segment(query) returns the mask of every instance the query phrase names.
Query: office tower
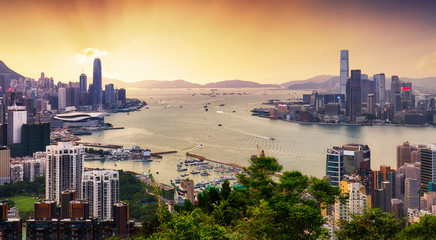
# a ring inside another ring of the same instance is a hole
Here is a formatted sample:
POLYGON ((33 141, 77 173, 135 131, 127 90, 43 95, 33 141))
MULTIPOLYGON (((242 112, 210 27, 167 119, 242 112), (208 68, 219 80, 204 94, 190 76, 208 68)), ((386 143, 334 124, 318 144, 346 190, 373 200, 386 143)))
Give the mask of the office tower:
POLYGON ((67 190, 77 190, 79 199, 81 197, 80 193, 82 176, 84 168, 84 157, 85 151, 83 145, 75 146, 74 147, 73 142, 64 142, 60 141, 57 145, 50 145, 46 147, 46 199, 54 200, 60 203, 61 201, 61 192, 67 190))
POLYGON ((23 100, 23 106, 27 107, 26 108, 28 118, 33 119, 33 117, 35 113, 34 102, 34 98, 30 97, 25 97, 23 100))
POLYGON ((420 184, 418 180, 413 178, 406 178, 405 181, 405 186, 404 203, 404 207, 407 208, 414 208, 418 209, 419 207, 420 198, 419 189, 419 184, 420 184))
POLYGON ((44 151, 47 145, 50 145, 50 123, 43 123, 41 124, 23 124, 21 130, 21 142, 19 143, 10 145, 11 157, 17 157, 32 156, 36 152, 40 151, 44 151))
POLYGON ((375 103, 375 95, 373 94, 368 94, 367 99, 367 112, 370 114, 375 116, 376 115, 375 106, 376 108, 375 103))
POLYGON ((66 88, 66 106, 79 106, 80 102, 80 92, 79 88, 75 87, 70 87, 66 88))
POLYGON ((113 214, 112 216, 115 223, 116 228, 115 231, 115 235, 116 237, 120 237, 122 239, 129 237, 129 221, 128 223, 129 215, 129 204, 120 202, 113 205, 113 211, 112 209, 113 214))
POLYGON ((109 84, 105 85, 105 102, 106 104, 110 104, 114 102, 115 101, 115 97, 114 86, 113 84, 109 84))
POLYGON ((50 200, 40 200, 39 202, 35 202, 34 205, 34 218, 37 219, 50 219, 57 218, 56 211, 56 201, 50 200))
POLYGON ((7 137, 7 141, 8 145, 14 144, 17 143, 21 143, 22 130, 22 126, 27 123, 27 111, 26 111, 24 106, 18 106, 14 105, 14 106, 8 108, 8 116, 7 137))
POLYGON ((391 182, 387 181, 383 181, 381 184, 381 188, 375 189, 374 198, 374 202, 373 206, 376 208, 380 208, 383 212, 391 212, 392 210, 391 199, 392 201, 392 196, 391 191, 392 193, 392 188, 391 182))
POLYGON ((367 98, 368 94, 374 94, 375 96, 375 85, 374 81, 369 80, 367 75, 365 74, 361 74, 361 79, 360 83, 361 91, 361 100, 362 104, 364 101, 365 103, 368 101, 367 98))
POLYGON ((368 146, 369 145, 357 144, 347 144, 342 146, 344 158, 344 173, 350 175, 354 174, 356 170, 361 169, 370 169, 370 150, 368 146))
POLYGON ((340 220, 344 220, 348 221, 352 220, 351 215, 362 215, 364 211, 370 208, 371 204, 370 197, 366 195, 363 187, 360 183, 353 181, 347 181, 345 180, 340 182, 341 194, 349 197, 345 204, 340 201, 336 201, 334 206, 335 210, 335 222, 339 223, 340 220))
POLYGON ((127 102, 126 101, 126 90, 123 88, 122 88, 118 90, 118 95, 117 93, 118 99, 118 100, 122 102, 123 103, 127 102))
POLYGON ((395 198, 396 194, 395 192, 396 180, 396 171, 389 166, 381 165, 379 171, 374 171, 374 187, 375 189, 379 189, 383 188, 383 182, 387 182, 386 181, 390 182, 392 187, 389 188, 390 194, 391 194, 391 198, 395 198))
POLYGON ((10 151, 8 147, 4 146, 0 146, 0 185, 4 185, 6 183, 10 183, 10 151))
POLYGON ((66 89, 64 88, 59 88, 58 91, 58 109, 61 110, 65 110, 67 106, 66 99, 66 89))
POLYGON ((414 109, 415 105, 414 97, 412 94, 412 84, 408 82, 403 82, 402 81, 400 90, 401 104, 401 110, 414 109))
POLYGON ((80 76, 80 93, 85 92, 87 92, 87 77, 83 72, 80 76))
POLYGON ((70 213, 69 218, 74 219, 88 219, 89 217, 89 204, 87 201, 81 200, 72 200, 74 201, 70 201, 69 205, 70 213))
POLYGON ((383 73, 378 74, 374 75, 374 80, 376 83, 376 101, 379 103, 382 110, 385 108, 386 99, 386 87, 385 74, 383 73))
POLYGON ((355 121, 357 117, 361 116, 361 88, 360 84, 361 76, 361 70, 351 70, 351 78, 348 79, 346 86, 346 115, 349 117, 351 121, 355 121))
POLYGON ((342 94, 346 95, 346 86, 349 75, 349 59, 348 50, 341 50, 340 61, 340 94, 342 94))
POLYGON ((340 183, 344 176, 344 151, 342 148, 338 147, 335 147, 327 149, 326 166, 326 175, 328 179, 331 186, 335 187, 339 187, 340 183))
POLYGON ((402 145, 397 146, 397 169, 398 169, 406 163, 410 163, 412 162, 411 159, 412 151, 416 151, 417 150, 416 147, 410 145, 408 141, 402 143, 404 144, 402 145))
POLYGON ((429 182, 433 182, 436 181, 436 146, 435 144, 431 144, 430 148, 425 148, 421 149, 421 195, 422 197, 423 193, 428 192, 428 186, 429 182))
POLYGON ((70 216, 70 202, 76 199, 76 190, 65 190, 67 191, 62 191, 61 196, 61 200, 60 205, 61 203, 61 218, 69 218, 70 216))
POLYGON ((86 200, 90 203, 90 210, 94 217, 97 217, 101 219, 110 219, 112 216, 112 206, 119 201, 119 178, 118 171, 114 170, 93 170, 95 171, 84 172, 83 176, 82 185, 82 198, 86 200))
POLYGON ((101 62, 99 58, 94 59, 93 75, 93 79, 92 98, 93 99, 92 104, 94 109, 97 110, 102 106, 102 81, 101 66, 101 62))

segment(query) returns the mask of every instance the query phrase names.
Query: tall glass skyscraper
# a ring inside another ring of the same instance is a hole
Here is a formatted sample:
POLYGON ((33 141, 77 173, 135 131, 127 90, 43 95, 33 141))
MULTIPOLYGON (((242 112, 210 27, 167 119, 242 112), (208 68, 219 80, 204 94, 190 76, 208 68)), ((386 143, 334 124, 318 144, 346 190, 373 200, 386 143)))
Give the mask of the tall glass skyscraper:
POLYGON ((93 75, 93 84, 92 101, 92 105, 95 110, 99 109, 102 105, 102 82, 101 65, 101 61, 98 57, 94 60, 93 75))
POLYGON ((87 77, 83 72, 80 76, 80 93, 85 92, 87 92, 87 77))
POLYGON ((340 94, 342 94, 346 95, 346 86, 347 80, 349 76, 349 59, 348 50, 341 50, 340 61, 340 94))
POLYGON ((379 103, 382 110, 385 108, 386 97, 385 82, 385 74, 383 73, 379 73, 381 74, 375 74, 373 78, 375 82, 376 86, 375 90, 376 96, 376 102, 379 103))

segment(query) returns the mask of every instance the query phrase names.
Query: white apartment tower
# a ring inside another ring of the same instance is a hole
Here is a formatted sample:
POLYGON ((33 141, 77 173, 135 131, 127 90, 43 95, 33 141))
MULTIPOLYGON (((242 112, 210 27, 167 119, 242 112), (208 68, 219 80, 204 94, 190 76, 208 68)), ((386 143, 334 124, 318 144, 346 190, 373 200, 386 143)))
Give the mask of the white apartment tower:
MULTIPOLYGON (((339 201, 335 202, 335 222, 337 223, 341 220, 351 221, 351 214, 358 215, 362 215, 364 211, 370 208, 370 198, 366 195, 363 187, 360 183, 356 182, 341 181, 340 184, 341 189, 341 193, 349 196, 349 198, 345 204, 344 204, 339 201)), ((339 226, 339 224, 335 224, 335 226, 339 226)))
MULTIPOLYGON (((69 190, 75 190, 80 194, 82 176, 84 169, 84 158, 85 150, 83 145, 74 146, 73 142, 58 142, 58 145, 51 145, 46 147, 46 199, 55 200, 60 205, 61 195, 62 191, 69 190)), ((78 197, 80 200, 80 195, 78 197)))
POLYGON ((349 59, 348 50, 341 50, 340 59, 340 94, 346 94, 346 86, 347 80, 349 76, 349 59))
POLYGON ((94 217, 102 219, 111 219, 112 215, 113 205, 119 201, 119 175, 118 171, 114 170, 93 170, 95 171, 84 172, 82 180, 82 198, 88 201, 90 205, 90 211, 94 217))

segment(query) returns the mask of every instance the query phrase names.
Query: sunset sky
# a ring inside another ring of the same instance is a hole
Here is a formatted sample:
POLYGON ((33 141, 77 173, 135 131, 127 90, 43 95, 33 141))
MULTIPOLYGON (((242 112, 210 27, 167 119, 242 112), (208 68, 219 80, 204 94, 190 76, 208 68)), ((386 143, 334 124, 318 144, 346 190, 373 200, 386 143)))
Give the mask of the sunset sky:
POLYGON ((348 49, 350 53, 350 69, 359 69, 370 75, 383 72, 389 76, 395 74, 401 77, 419 77, 436 76, 436 1, 376 0, 230 0, 155 0, 122 0, 101 1, 97 0, 72 0, 66 1, 44 0, 0 0, 0 59, 12 69, 28 77, 38 78, 41 71, 58 81, 77 81, 83 70, 91 79, 93 57, 101 57, 104 76, 130 82, 142 80, 169 80, 182 79, 197 83, 203 83, 234 79, 248 80, 263 83, 280 83, 293 80, 301 80, 323 74, 339 75, 339 54, 341 49, 348 49))

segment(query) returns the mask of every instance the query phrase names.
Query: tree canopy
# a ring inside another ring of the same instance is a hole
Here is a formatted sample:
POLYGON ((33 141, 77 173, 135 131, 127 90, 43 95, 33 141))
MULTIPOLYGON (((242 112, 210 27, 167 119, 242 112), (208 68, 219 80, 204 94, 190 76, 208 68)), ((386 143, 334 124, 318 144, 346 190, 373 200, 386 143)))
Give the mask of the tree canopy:
POLYGON ((232 188, 228 181, 223 183, 220 190, 212 186, 198 195, 198 204, 194 205, 187 203, 185 207, 179 208, 177 213, 170 214, 165 208, 160 209, 154 219, 146 223, 140 239, 273 239, 317 239, 327 231, 321 226, 326 222, 321 215, 321 203, 332 203, 339 197, 340 189, 335 187, 331 187, 326 179, 320 179, 306 176, 297 171, 286 171, 278 178, 273 178, 272 174, 280 172, 283 168, 274 157, 260 157, 251 160, 248 168, 244 169, 247 174, 239 174, 238 179, 244 188, 232 188))

